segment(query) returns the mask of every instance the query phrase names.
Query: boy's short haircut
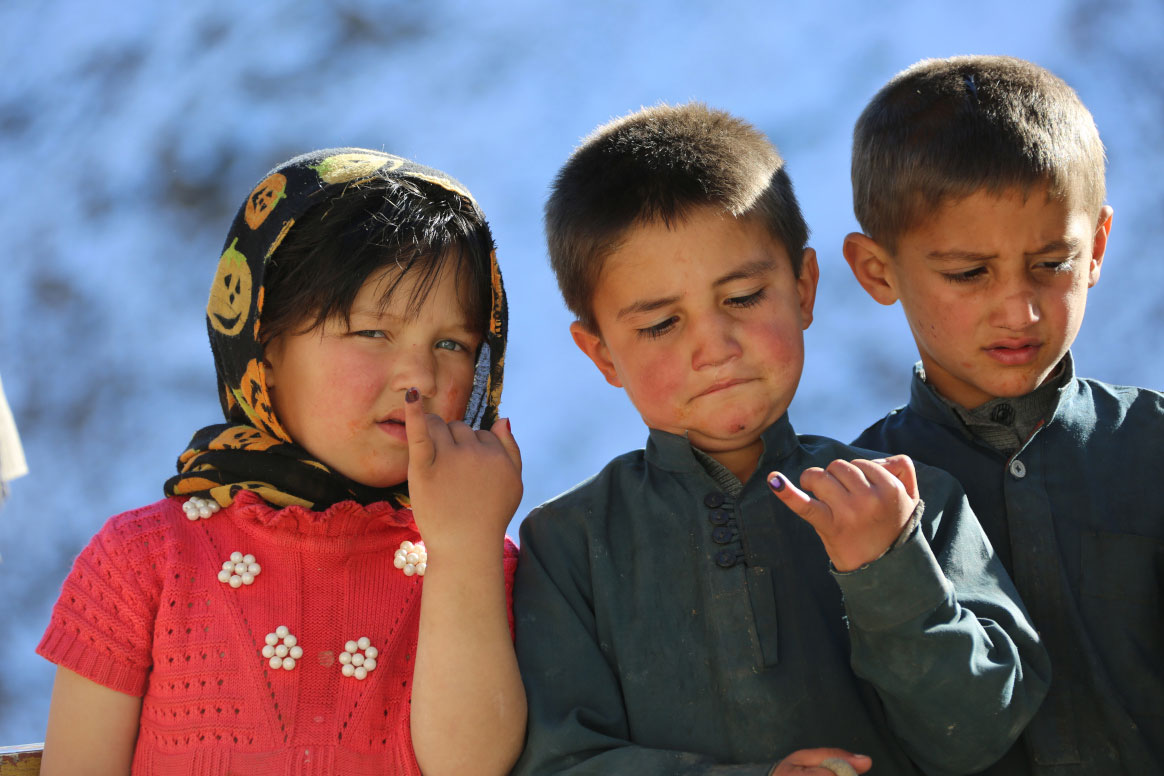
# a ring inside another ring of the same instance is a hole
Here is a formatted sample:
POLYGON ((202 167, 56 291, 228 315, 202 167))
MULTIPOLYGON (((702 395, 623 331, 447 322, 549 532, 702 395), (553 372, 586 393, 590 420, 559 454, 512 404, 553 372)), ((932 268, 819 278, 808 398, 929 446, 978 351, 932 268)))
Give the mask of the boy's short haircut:
POLYGON ((924 221, 942 204, 983 190, 998 195, 1016 187, 1028 193, 1035 186, 1046 185, 1050 196, 1076 203, 1097 216, 1105 195, 1105 152, 1092 116, 1069 85, 1042 67, 1017 58, 994 56, 963 56, 924 60, 899 73, 875 95, 858 120, 854 132, 851 174, 855 214, 865 233, 893 252, 902 233, 924 221))
POLYGON ((404 277, 415 273, 417 280, 405 310, 415 315, 446 266, 467 282, 469 296, 461 300, 469 319, 484 333, 488 324, 491 303, 490 264, 493 241, 483 214, 471 201, 434 183, 394 177, 376 177, 345 189, 343 194, 314 206, 298 219, 269 260, 261 331, 264 345, 284 334, 309 332, 335 317, 347 321, 353 302, 366 280, 385 271, 403 270, 387 288, 380 302, 385 306, 404 277))
POLYGON ((602 125, 585 139, 558 173, 545 209, 545 223, 551 263, 566 304, 586 329, 597 331, 592 310, 592 297, 606 258, 630 226, 655 222, 673 225, 701 206, 715 206, 737 218, 756 218, 787 251, 797 277, 809 234, 781 156, 764 135, 744 120, 696 102, 678 106, 662 105, 645 108, 602 125))

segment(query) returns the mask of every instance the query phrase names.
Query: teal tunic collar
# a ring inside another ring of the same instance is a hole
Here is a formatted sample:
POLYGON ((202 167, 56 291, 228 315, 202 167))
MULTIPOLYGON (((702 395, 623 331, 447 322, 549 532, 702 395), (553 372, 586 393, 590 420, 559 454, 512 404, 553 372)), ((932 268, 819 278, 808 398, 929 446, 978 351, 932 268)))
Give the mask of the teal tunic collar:
MULTIPOLYGON (((945 426, 957 428, 967 439, 973 439, 974 435, 951 404, 942 398, 924 379, 925 374, 921 362, 917 362, 914 367, 909 406, 922 417, 945 426)), ((1055 406, 1050 418, 1057 418, 1063 411, 1064 399, 1067 394, 1066 389, 1074 385, 1076 375, 1072 356, 1069 351, 1063 358, 1063 373, 1058 377, 1059 383, 1056 393, 1055 406)))

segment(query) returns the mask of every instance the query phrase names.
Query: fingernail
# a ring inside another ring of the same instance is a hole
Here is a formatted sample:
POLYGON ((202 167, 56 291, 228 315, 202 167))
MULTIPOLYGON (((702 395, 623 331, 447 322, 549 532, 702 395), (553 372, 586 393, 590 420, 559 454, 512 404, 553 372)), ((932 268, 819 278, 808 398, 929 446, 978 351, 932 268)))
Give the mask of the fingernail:
POLYGON ((774 473, 769 477, 768 482, 773 491, 780 492, 784 489, 785 485, 783 477, 778 473, 774 473))
POLYGON ((405 401, 409 403, 413 403, 419 400, 420 396, 418 390, 415 388, 411 388, 406 391, 405 397, 405 401))

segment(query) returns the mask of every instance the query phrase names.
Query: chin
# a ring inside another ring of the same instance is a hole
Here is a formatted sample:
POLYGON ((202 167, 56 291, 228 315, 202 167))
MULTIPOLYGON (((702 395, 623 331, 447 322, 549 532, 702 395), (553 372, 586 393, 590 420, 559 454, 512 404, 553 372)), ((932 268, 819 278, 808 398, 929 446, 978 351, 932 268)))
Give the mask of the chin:
POLYGON ((395 472, 371 472, 366 471, 362 472, 351 473, 341 472, 350 479, 366 487, 375 488, 386 488, 394 486, 406 481, 407 477, 406 470, 403 474, 395 472))

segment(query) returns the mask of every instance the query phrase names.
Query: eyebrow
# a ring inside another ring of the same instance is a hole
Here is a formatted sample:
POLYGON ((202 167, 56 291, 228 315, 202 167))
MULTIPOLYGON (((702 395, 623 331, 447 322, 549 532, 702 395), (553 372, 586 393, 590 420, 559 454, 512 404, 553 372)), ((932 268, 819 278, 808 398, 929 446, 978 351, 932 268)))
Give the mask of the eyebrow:
MULTIPOLYGON (((927 254, 927 258, 939 261, 977 261, 997 258, 998 254, 994 253, 987 254, 971 251, 952 250, 950 251, 932 251, 927 254)), ((1050 241, 1035 251, 1023 253, 1024 257, 1033 257, 1056 253, 1074 253, 1078 251, 1080 246, 1080 241, 1073 238, 1067 238, 1050 241)))
POLYGON ((713 283, 713 287, 719 287, 738 280, 749 279, 759 276, 775 268, 776 264, 776 260, 769 258, 752 260, 744 264, 735 270, 719 278, 713 283))
MULTIPOLYGON (((379 320, 385 320, 397 324, 410 321, 409 316, 400 316, 392 313, 371 308, 353 308, 349 313, 349 318, 359 316, 363 316, 379 320)), ((473 327, 467 319, 461 319, 450 325, 454 330, 460 333, 464 333, 475 334, 480 333, 477 329, 473 327)))
MULTIPOLYGON (((776 260, 768 258, 748 261, 737 268, 713 281, 712 286, 717 288, 735 281, 755 278, 773 269, 776 265, 776 260)), ((681 297, 677 294, 672 296, 641 300, 632 303, 621 309, 616 316, 616 320, 621 320, 626 317, 634 314, 651 312, 675 303, 679 301, 681 297)))

